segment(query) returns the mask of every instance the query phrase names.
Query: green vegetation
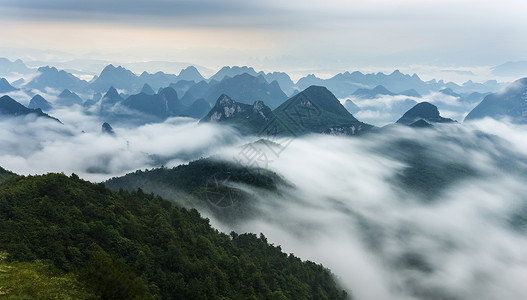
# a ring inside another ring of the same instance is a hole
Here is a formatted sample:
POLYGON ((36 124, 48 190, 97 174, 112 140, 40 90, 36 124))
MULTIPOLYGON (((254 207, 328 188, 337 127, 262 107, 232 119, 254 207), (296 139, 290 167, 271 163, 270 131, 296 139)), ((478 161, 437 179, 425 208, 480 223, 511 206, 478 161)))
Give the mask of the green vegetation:
POLYGON ((121 177, 113 178, 104 183, 107 187, 115 191, 121 189, 132 191, 140 188, 147 193, 154 193, 164 198, 175 202, 183 206, 207 209, 217 217, 225 221, 239 220, 250 215, 253 211, 252 206, 254 199, 246 192, 232 185, 240 184, 264 192, 277 192, 279 184, 285 185, 284 180, 277 174, 261 168, 246 168, 241 165, 216 160, 208 158, 195 161, 169 169, 165 168, 157 168, 143 171, 139 170, 121 177))
POLYGON ((370 130, 373 126, 361 122, 351 115, 340 102, 327 88, 318 86, 310 86, 310 87, 294 96, 285 102, 273 111, 274 115, 281 121, 276 124, 279 133, 285 135, 295 135, 297 136, 310 133, 345 133, 345 135, 358 135, 370 130))
POLYGON ((95 299, 94 295, 88 293, 84 287, 80 284, 76 277, 71 274, 65 274, 59 270, 53 268, 49 265, 39 260, 30 262, 7 262, 7 253, 0 253, 0 298, 17 299, 95 299))
POLYGON ((14 299, 26 299, 39 298, 33 289, 18 283, 15 291, 8 286, 17 278, 27 283, 31 276, 40 276, 42 284, 51 284, 49 299, 53 299, 54 290, 61 295, 54 298, 137 299, 344 299, 349 297, 346 292, 338 288, 329 270, 320 265, 283 253, 280 248, 269 244, 263 235, 233 233, 226 235, 212 228, 207 219, 202 218, 196 210, 175 207, 170 202, 141 190, 112 192, 102 184, 93 184, 80 179, 75 175, 68 177, 62 174, 49 174, 40 176, 18 176, 0 185, 0 250, 9 253, 8 262, 2 261, 2 267, 7 266, 11 271, 0 277, 2 291, 9 290, 14 299))
POLYGON ((0 184, 1 184, 6 181, 16 176, 17 175, 0 167, 0 184))

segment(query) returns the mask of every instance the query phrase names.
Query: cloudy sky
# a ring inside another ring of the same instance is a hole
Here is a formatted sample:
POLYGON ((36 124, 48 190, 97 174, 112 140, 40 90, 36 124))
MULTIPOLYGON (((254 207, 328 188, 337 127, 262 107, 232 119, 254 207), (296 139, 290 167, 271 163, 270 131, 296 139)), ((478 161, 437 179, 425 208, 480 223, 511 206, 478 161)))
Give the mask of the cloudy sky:
POLYGON ((489 1, 485 0, 331 0, 319 1, 313 0, 265 1, 229 0, 216 1, 212 0, 101 0, 81 1, 59 0, 0 0, 0 41, 0 55, 13 59, 19 57, 25 60, 64 60, 86 58, 120 61, 166 61, 189 62, 213 68, 225 65, 251 65, 262 69, 330 72, 371 67, 393 68, 411 65, 431 65, 451 67, 498 65, 505 61, 527 60, 527 17, 527 2, 520 0, 489 1))

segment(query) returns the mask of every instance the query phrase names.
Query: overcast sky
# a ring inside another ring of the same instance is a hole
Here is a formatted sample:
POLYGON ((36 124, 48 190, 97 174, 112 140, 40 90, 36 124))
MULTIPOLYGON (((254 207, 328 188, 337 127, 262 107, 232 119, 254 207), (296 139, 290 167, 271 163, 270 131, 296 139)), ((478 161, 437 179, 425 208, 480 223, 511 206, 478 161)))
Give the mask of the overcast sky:
POLYGON ((292 70, 344 71, 355 68, 378 67, 392 68, 410 65, 435 65, 451 67, 494 65, 508 61, 527 60, 527 1, 521 0, 372 0, 364 1, 342 0, 269 0, 265 1, 237 0, 159 0, 151 1, 129 0, 97 0, 83 1, 61 0, 0 0, 0 55, 13 59, 18 57, 28 60, 67 60, 77 58, 89 58, 120 61, 146 61, 157 60, 189 62, 213 68, 225 65, 251 65, 261 69, 292 70))

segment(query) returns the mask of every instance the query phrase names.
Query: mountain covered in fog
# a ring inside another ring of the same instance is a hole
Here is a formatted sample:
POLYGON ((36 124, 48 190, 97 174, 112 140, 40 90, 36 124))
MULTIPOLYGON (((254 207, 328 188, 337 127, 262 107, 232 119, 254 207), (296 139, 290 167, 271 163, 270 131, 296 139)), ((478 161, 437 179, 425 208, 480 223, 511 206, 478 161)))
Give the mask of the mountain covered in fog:
POLYGON ((411 89, 403 91, 398 93, 394 93, 390 91, 383 86, 379 85, 372 89, 364 88, 359 88, 351 95, 358 98, 371 99, 382 96, 389 95, 387 96, 392 96, 401 95, 411 97, 420 98, 421 96, 415 89, 411 89))
POLYGON ((29 103, 28 108, 33 109, 40 109, 43 111, 48 111, 52 109, 52 105, 45 99, 41 96, 37 94, 31 99, 29 103))
POLYGON ((18 90, 18 89, 14 87, 4 78, 0 78, 0 93, 6 93, 18 90))
POLYGON ((26 107, 15 100, 8 96, 2 96, 0 99, 0 117, 4 118, 5 117, 13 117, 26 116, 33 115, 38 118, 44 118, 60 122, 59 120, 45 113, 44 114, 40 108, 32 109, 26 107))
POLYGON ((527 78, 523 78, 516 81, 500 92, 489 94, 466 116, 465 121, 474 120, 488 117, 496 119, 505 118, 510 118, 512 121, 520 123, 527 123, 527 78))
POLYGON ((232 77, 225 77, 218 83, 209 87, 208 91, 203 96, 203 98, 213 105, 221 94, 229 95, 232 98, 239 102, 251 104, 255 101, 260 100, 270 107, 275 109, 287 99, 287 95, 280 89, 280 87, 276 81, 268 83, 262 75, 254 76, 246 73, 232 77))
POLYGON ((438 108, 434 105, 430 103, 426 102, 422 102, 417 104, 405 113, 396 123, 398 124, 414 126, 421 127, 426 126, 426 124, 441 123, 453 123, 454 121, 453 119, 441 117, 438 108))
POLYGON ((30 81, 24 86, 25 88, 36 89, 44 92, 47 88, 51 88, 60 90, 67 89, 74 91, 79 91, 85 89, 89 82, 80 79, 72 74, 67 72, 63 70, 59 70, 54 67, 47 66, 38 68, 37 76, 30 81))
POLYGON ((320 86, 311 86, 289 99, 273 111, 277 121, 270 125, 276 128, 272 130, 278 130, 286 135, 300 135, 308 133, 322 133, 338 135, 359 135, 369 130, 372 126, 359 121, 353 116, 327 88, 320 86))
POLYGON ((323 87, 312 86, 287 100, 273 111, 261 101, 256 101, 252 105, 238 102, 226 95, 220 96, 212 110, 200 122, 211 122, 232 125, 243 132, 262 135, 268 135, 272 133, 287 136, 296 136, 311 133, 322 133, 342 135, 357 135, 369 130, 372 126, 361 122, 354 118, 331 92, 323 87))
POLYGON ((261 101, 255 101, 252 105, 243 103, 237 102, 223 93, 217 100, 215 104, 205 117, 202 118, 200 122, 205 123, 218 123, 230 125, 237 129, 241 132, 249 134, 259 133, 274 117, 274 115, 270 108, 261 101))
MULTIPOLYGON (((90 183, 73 174, 69 177, 56 173, 34 176, 19 176, 0 168, 0 227, 2 231, 0 242, 2 273, 1 281, 7 288, 2 290, 3 295, 12 298, 38 299, 43 298, 72 299, 247 299, 291 299, 295 298, 350 299, 350 295, 340 287, 329 270, 310 261, 303 261, 293 255, 282 252, 281 248, 268 243, 264 235, 231 233, 227 235, 215 229, 194 209, 185 209, 152 194, 146 194, 141 190, 112 192, 102 184, 90 183)), ((192 177, 180 176, 175 177, 190 188, 193 178, 205 178, 199 166, 186 173, 192 177)), ((241 172, 242 180, 248 179, 241 172)), ((171 170, 177 175, 179 170, 171 170)))
POLYGON ((34 72, 34 70, 26 66, 26 65, 22 60, 18 59, 14 61, 12 61, 6 58, 0 58, 0 76, 5 76, 17 74, 29 74, 34 72))

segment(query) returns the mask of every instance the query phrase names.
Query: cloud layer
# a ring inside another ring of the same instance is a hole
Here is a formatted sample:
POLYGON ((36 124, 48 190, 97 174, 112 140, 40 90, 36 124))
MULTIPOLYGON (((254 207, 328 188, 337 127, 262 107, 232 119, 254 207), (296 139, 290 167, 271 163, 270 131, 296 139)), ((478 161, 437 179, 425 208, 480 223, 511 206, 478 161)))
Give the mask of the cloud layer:
POLYGON ((527 236, 517 221, 518 215, 527 214, 526 192, 527 154, 524 138, 527 134, 527 128, 485 119, 477 123, 441 126, 436 130, 395 129, 389 133, 357 139, 317 136, 296 139, 269 167, 285 177, 295 188, 283 188, 284 197, 258 198, 262 217, 232 227, 214 220, 214 225, 226 230, 264 232, 271 242, 282 245, 284 250, 321 263, 330 268, 359 299, 525 299, 527 291, 522 281, 527 275, 527 236), (424 190, 414 182, 405 182, 408 177, 425 181, 430 190, 424 190), (427 174, 427 167, 439 174, 427 174), (416 170, 419 176, 412 177, 416 170))

